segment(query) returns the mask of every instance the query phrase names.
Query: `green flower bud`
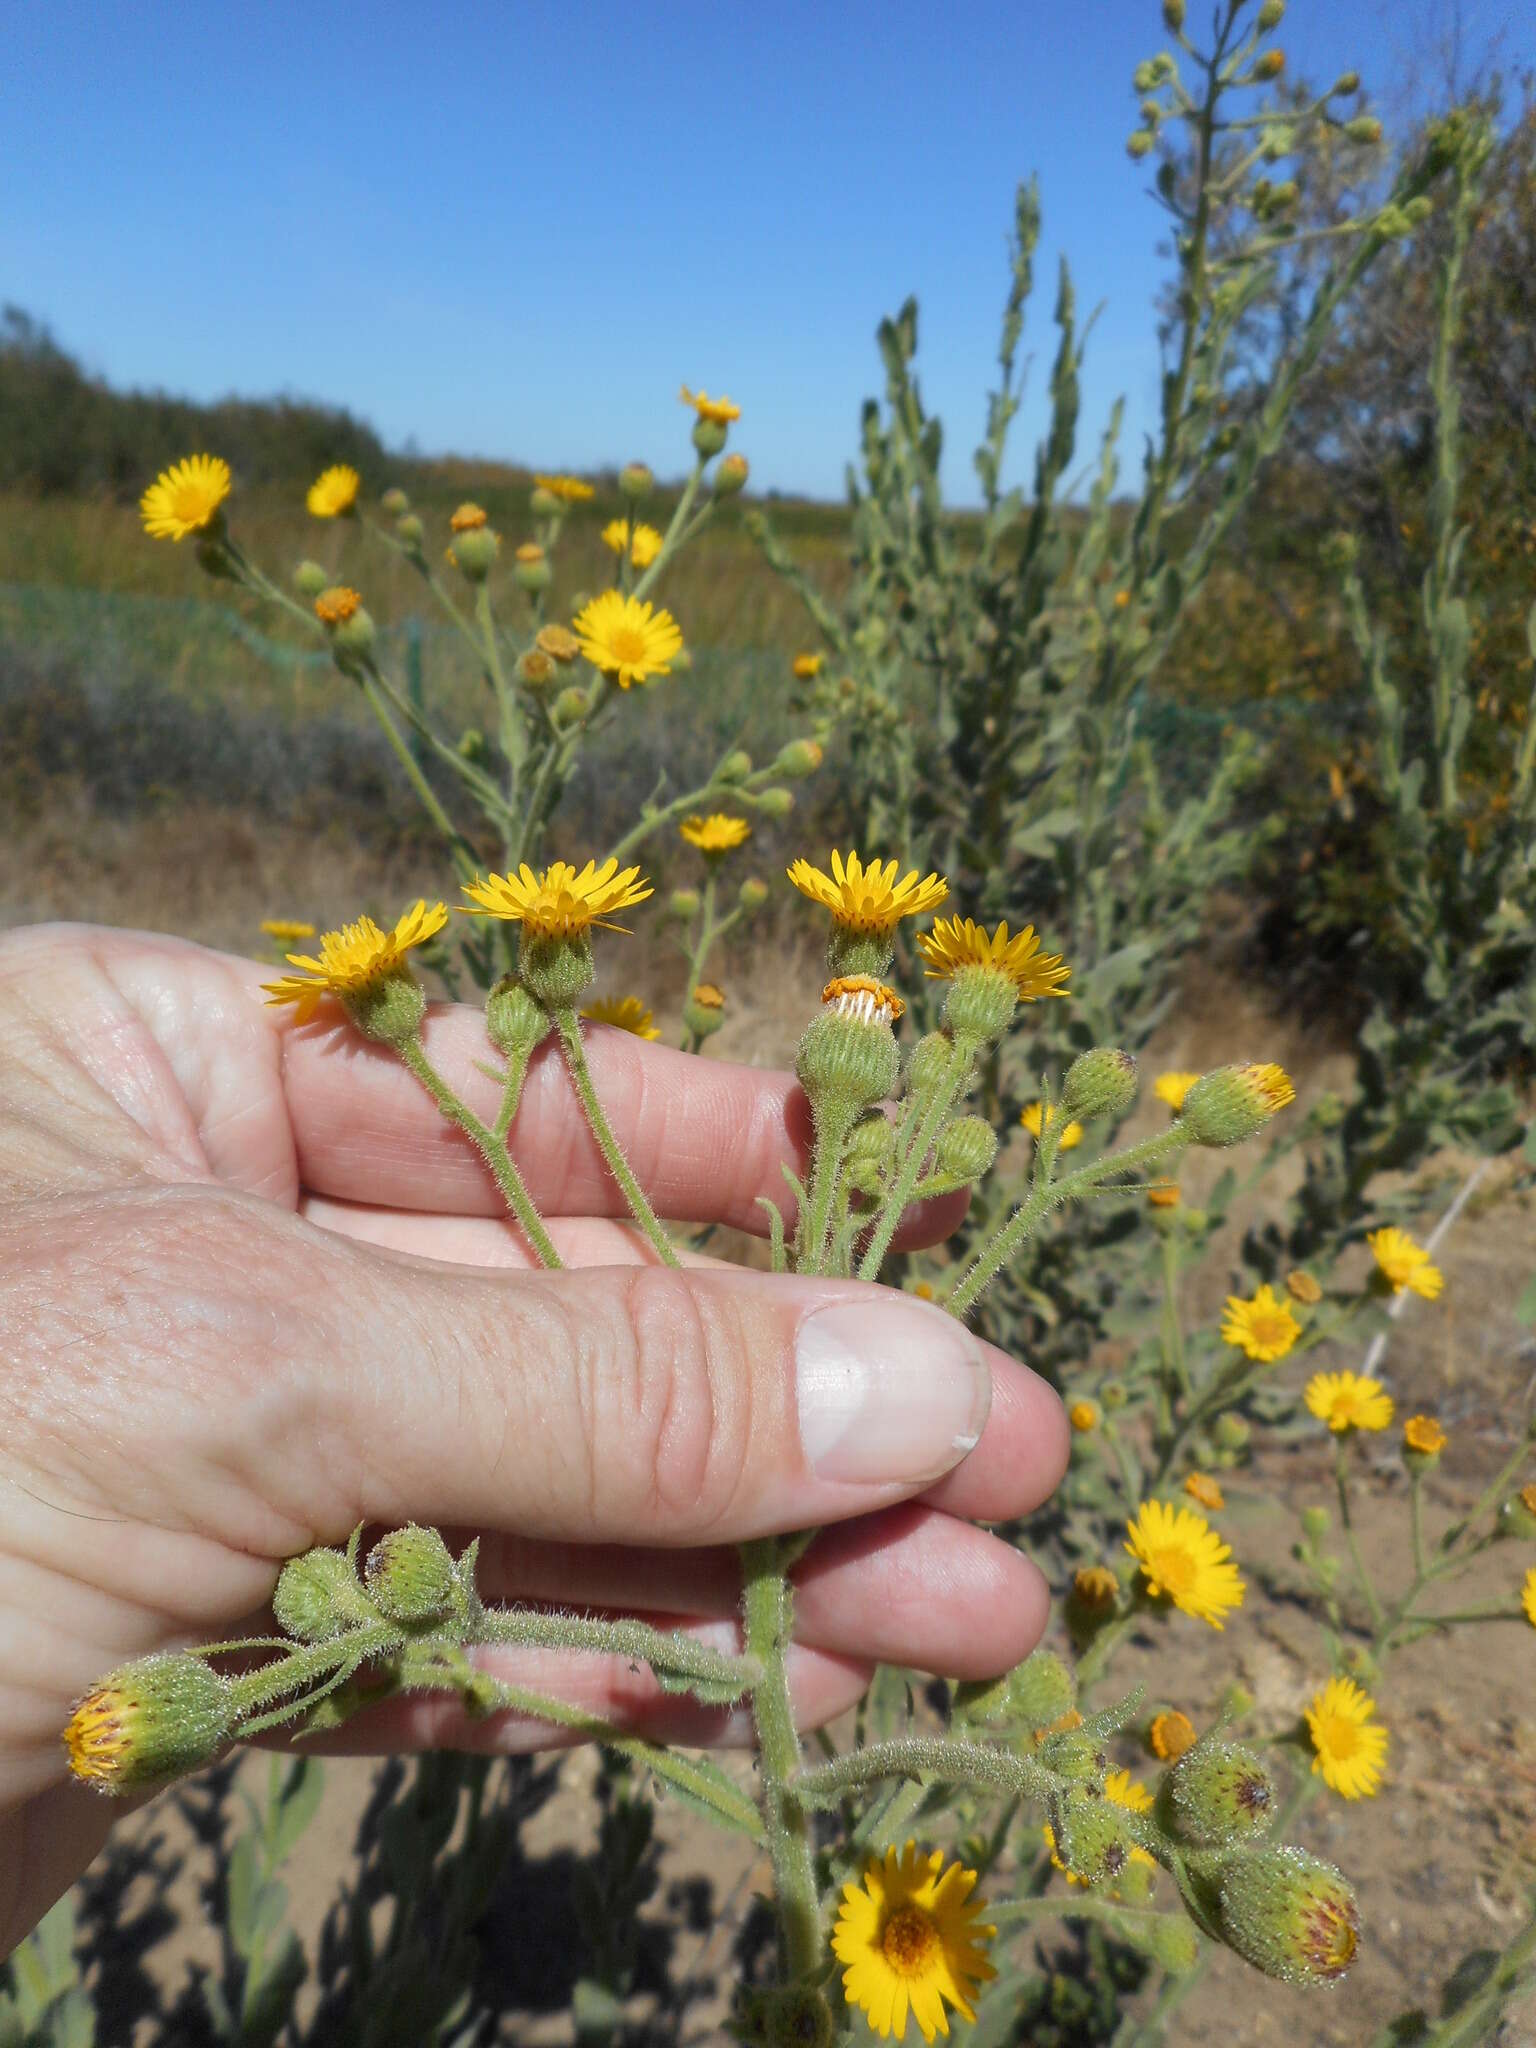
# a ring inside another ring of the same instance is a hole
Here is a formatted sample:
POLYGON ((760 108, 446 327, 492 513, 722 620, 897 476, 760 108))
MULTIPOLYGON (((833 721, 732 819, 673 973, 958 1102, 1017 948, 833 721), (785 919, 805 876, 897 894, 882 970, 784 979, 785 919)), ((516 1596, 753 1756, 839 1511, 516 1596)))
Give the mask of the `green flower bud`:
POLYGON ((1284 69, 1285 59, 1283 50, 1276 48, 1265 52, 1258 58, 1253 67, 1253 78, 1261 83, 1276 79, 1284 69))
POLYGON ((1357 116, 1345 124, 1345 134, 1350 140, 1360 144, 1373 145, 1382 141, 1383 131, 1381 122, 1373 116, 1357 116))
POLYGON ((1352 95, 1360 89, 1360 79, 1358 72, 1351 70, 1341 75, 1332 87, 1330 96, 1352 95))
POLYGON ((721 452, 725 447, 729 429, 726 423, 709 419, 701 416, 696 420, 691 437, 695 449, 706 461, 721 452))
POLYGON ((743 910, 752 912, 762 907, 768 901, 769 891, 767 884, 757 877, 749 877, 742 882, 738 894, 738 900, 743 910))
POLYGON ((1327 1536, 1331 1527, 1331 1517, 1327 1508, 1314 1504, 1303 1509, 1300 1516, 1301 1527, 1308 1542, 1315 1545, 1327 1536))
POLYGON ((484 583, 496 561, 500 547, 500 537, 489 525, 462 531, 455 536, 449 552, 451 560, 468 582, 477 585, 484 583))
POLYGON ((517 675, 520 682, 527 688, 539 693, 552 685, 559 673, 557 665, 553 658, 542 650, 536 647, 524 652, 519 658, 517 665, 517 675))
POLYGON ((792 780, 804 779, 820 767, 824 757, 824 750, 814 739, 800 738, 786 744, 773 763, 772 772, 792 780))
POLYGON ((819 1118, 823 1107, 869 1108, 894 1094, 899 1073, 899 1058, 889 1009, 873 1001, 840 997, 824 1006, 804 1035, 797 1052, 796 1072, 819 1118))
POLYGON ((1200 1846, 1225 1847, 1263 1835, 1274 1822, 1276 1793, 1273 1780, 1259 1757, 1245 1747, 1206 1739, 1185 1754, 1164 1777, 1158 1795, 1158 1814, 1167 1830, 1184 1841, 1200 1846))
POLYGON ((1192 1923, 1181 1914, 1166 1913, 1154 1916, 1144 1924, 1141 1935, 1147 1951, 1162 1969, 1172 1976, 1185 1976, 1194 1970, 1199 1961, 1200 1949, 1198 1937, 1192 1923))
POLYGON ((936 1162, 940 1174, 944 1177, 964 1181, 980 1180, 990 1168, 998 1150, 998 1139, 991 1125, 979 1116, 966 1116, 953 1121, 940 1132, 935 1148, 936 1162))
POLYGON ((296 588, 307 599, 313 600, 328 586, 330 579, 325 569, 311 560, 306 559, 299 563, 293 573, 293 581, 296 588))
POLYGON ((1230 1857, 1220 1877, 1217 1919, 1221 1938, 1240 1956, 1267 1975, 1296 1985, 1338 1981, 1347 1971, 1358 1950, 1362 1924, 1354 1891, 1336 1867, 1289 1845, 1230 1857))
POLYGON ((1134 160, 1142 159, 1149 154, 1155 145, 1155 135, 1147 129, 1141 129, 1132 133, 1127 140, 1126 147, 1128 155, 1134 160))
POLYGON ((452 1557, 437 1530, 412 1524, 389 1533, 374 1546, 365 1564, 365 1582, 376 1607, 389 1619, 409 1626, 441 1621, 464 1603, 452 1557))
POLYGON ((557 496, 542 486, 536 486, 530 494, 529 504, 531 512, 538 518, 560 518, 564 514, 565 506, 557 496))
POLYGON ((420 517, 412 513, 407 513, 396 520, 395 531, 398 539, 409 549, 419 551, 424 538, 424 527, 420 517))
POLYGON ((684 1022, 692 1033, 702 1039, 711 1036, 723 1027, 724 994, 713 984, 700 983, 691 990, 683 1011, 684 1022))
POLYGON ((716 771, 715 781, 724 784, 738 784, 746 780, 751 773, 753 764, 749 754, 739 749, 727 755, 716 771))
POLYGON ((960 968, 951 982, 943 1013, 945 1022, 957 1037, 993 1043, 1000 1038, 1014 1015, 1018 1001, 1017 988, 1011 976, 997 969, 976 965, 967 965, 960 968))
POLYGON ((953 1044, 944 1032, 931 1032, 920 1039, 913 1048, 908 1062, 907 1079, 908 1091, 913 1094, 925 1094, 943 1085, 950 1072, 954 1054, 953 1044))
POLYGON ((1040 1763, 1049 1771, 1069 1784, 1089 1784, 1101 1779, 1106 1761, 1102 1746, 1097 1739, 1075 1730, 1049 1734, 1040 1744, 1037 1752, 1040 1763))
POLYGON ((787 816, 794 807, 794 795, 789 789, 775 785, 762 790, 757 797, 758 808, 769 818, 779 819, 787 816))
POLYGON ((1218 1417, 1213 1428, 1213 1435, 1218 1445, 1225 1451, 1240 1452, 1251 1442, 1252 1430, 1246 1419, 1234 1413, 1228 1412, 1218 1417))
POLYGON ((584 721, 589 709, 587 692, 579 686, 571 685, 562 690, 555 700, 552 708, 557 724, 567 729, 584 721))
POLYGON ((1111 1412, 1119 1411, 1128 1404, 1129 1394, 1125 1384, 1117 1379, 1111 1379, 1102 1383, 1099 1390, 1099 1397, 1104 1408, 1111 1412))
POLYGON ((77 1704, 62 1737, 73 1775, 111 1795, 167 1783, 211 1761, 226 1745, 234 1730, 235 1713, 229 1683, 198 1658, 181 1652, 145 1657, 106 1676, 77 1704))
POLYGON ((1060 1114, 1064 1120, 1089 1120, 1102 1116, 1118 1116, 1130 1107, 1137 1090, 1137 1069, 1135 1060, 1128 1052, 1107 1048, 1098 1048, 1080 1055, 1069 1068, 1062 1086, 1060 1114))
POLYGON ((493 986, 486 1000, 486 1029, 492 1044, 508 1059, 523 1058, 539 1044, 551 1028, 551 1020, 543 1007, 515 975, 506 974, 493 986))
POLYGON ((514 579, 520 588, 533 596, 549 587, 553 573, 544 549, 536 543, 525 543, 516 548, 514 560, 514 579))
POLYGON ((639 462, 630 462, 622 466, 618 478, 618 486, 622 495, 632 502, 638 503, 649 495, 654 486, 654 474, 646 464, 639 462))
POLYGON ((397 519, 409 510, 409 500, 405 491, 396 485, 383 491, 380 501, 381 509, 391 517, 397 519))
POLYGON ((714 477, 714 490, 718 496, 734 496, 744 489, 749 477, 749 465, 745 457, 733 452, 725 455, 717 467, 714 477))
POLYGON ((1176 34, 1182 29, 1186 14, 1185 0, 1163 0, 1162 12, 1164 22, 1169 31, 1176 34))
POLYGON ((407 1045, 418 1036, 426 1009, 426 996, 408 969, 403 966, 358 990, 342 995, 342 1002, 356 1028, 370 1039, 395 1046, 407 1045))
POLYGON ((462 758, 478 764, 484 762, 489 756, 489 748, 484 735, 478 728, 470 727, 462 732, 457 743, 457 751, 462 758))
POLYGON ((871 1177, 877 1180, 892 1166, 895 1149, 895 1133, 889 1120, 878 1108, 862 1118, 855 1126, 847 1142, 846 1152, 851 1168, 872 1170, 871 1177))
POLYGON ((1029 1728, 1047 1727, 1076 1707, 1076 1685, 1071 1670, 1060 1657, 1049 1651, 1035 1651, 1003 1681, 1007 1685, 1011 1712, 1029 1728))
POLYGON ((1263 0, 1257 16, 1257 26, 1260 32, 1269 32, 1279 25, 1285 13, 1285 0, 1263 0))
POLYGON ((531 936, 524 925, 519 943, 518 976, 537 1000, 550 1012, 571 1007, 592 983, 595 973, 589 934, 553 937, 531 936))
POLYGON ((1122 1809, 1106 1799, 1078 1797, 1064 1803, 1053 1826, 1058 1856, 1069 1872, 1091 1885, 1116 1881, 1127 1868, 1135 1842, 1122 1809))
POLYGON ((668 914, 681 921, 691 920, 698 912, 700 905, 700 896, 698 891, 690 888, 674 889, 668 901, 668 914))
POLYGON ((1499 1537, 1525 1541, 1536 1540, 1536 1484, 1526 1487, 1506 1501, 1500 1510, 1495 1526, 1495 1532, 1499 1537))
POLYGON ((377 1614, 358 1581, 352 1562, 340 1551, 319 1547, 285 1563, 272 1598, 273 1613, 281 1629, 301 1642, 326 1641, 356 1626, 377 1620, 377 1614))
POLYGON ((1181 1118, 1197 1145, 1223 1147, 1239 1143, 1259 1132, 1278 1110, 1294 1100, 1294 1090, 1288 1076, 1274 1063, 1253 1063, 1214 1069, 1195 1083, 1185 1098, 1181 1118))

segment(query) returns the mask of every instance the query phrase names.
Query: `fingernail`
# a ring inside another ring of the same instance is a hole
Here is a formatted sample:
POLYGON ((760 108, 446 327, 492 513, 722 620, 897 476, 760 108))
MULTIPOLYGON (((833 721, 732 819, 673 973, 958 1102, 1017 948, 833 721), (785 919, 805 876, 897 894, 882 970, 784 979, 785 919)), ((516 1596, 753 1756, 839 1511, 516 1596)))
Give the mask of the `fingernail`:
POLYGON ((908 1297, 843 1302, 810 1313, 800 1325, 796 1347, 798 1412, 804 1453, 818 1476, 828 1480, 908 1483, 933 1479, 952 1468, 978 1441, 991 1401, 991 1377, 978 1345, 958 1322, 937 1309, 908 1297))

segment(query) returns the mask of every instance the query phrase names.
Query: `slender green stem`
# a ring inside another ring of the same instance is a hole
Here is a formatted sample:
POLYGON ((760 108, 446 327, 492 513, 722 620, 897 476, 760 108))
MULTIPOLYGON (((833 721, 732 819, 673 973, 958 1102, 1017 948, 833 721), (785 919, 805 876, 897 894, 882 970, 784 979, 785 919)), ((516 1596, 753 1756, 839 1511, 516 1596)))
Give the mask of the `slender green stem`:
POLYGON ((1422 1472, 1414 1469, 1410 1476, 1410 1513, 1412 1552, 1415 1576, 1422 1583, 1427 1571, 1424 1537, 1422 1503, 1422 1472))
POLYGON ((844 1145, 858 1113, 851 1107, 840 1103, 823 1105, 815 1120, 815 1139, 811 1175, 796 1270, 802 1273, 820 1273, 825 1255, 827 1238, 842 1171, 844 1145))
POLYGON ((760 1674, 754 1659, 726 1655, 681 1633, 662 1631, 634 1619, 596 1620, 568 1614, 491 1608, 480 1611, 471 1625, 475 1641, 522 1646, 574 1649, 643 1660, 659 1671, 698 1681, 711 1689, 735 1688, 734 1697, 746 1692, 760 1674))
POLYGON ((791 1595, 775 1538, 743 1544, 745 1647, 762 1669, 751 1694, 762 1784, 761 1811, 773 1869, 785 1968, 790 1978, 805 1977, 819 1961, 821 1945, 820 1917, 812 1844, 803 1806, 795 1788, 802 1758, 785 1667, 792 1625, 791 1595))
POLYGON ((400 1058, 433 1099, 445 1117, 459 1126, 476 1146, 496 1180, 497 1185, 541 1263, 548 1268, 560 1268, 561 1261, 505 1143, 466 1106, 431 1065, 418 1038, 397 1046, 400 1058))
POLYGON ((663 1263, 675 1267, 681 1264, 678 1254, 635 1177, 613 1133, 594 1086, 585 1057, 578 1017, 573 1007, 555 1011, 555 1021, 566 1057, 566 1063, 584 1113, 606 1162, 635 1219, 663 1263))
POLYGON ((935 1079, 928 1102, 916 1106, 916 1114, 892 1184, 858 1270, 858 1277, 867 1281, 875 1279, 908 1204, 912 1201, 924 1162, 941 1125, 973 1064, 974 1046, 951 1042, 944 1066, 935 1079))
POLYGON ((706 458, 699 456, 682 492, 664 536, 661 550, 633 587, 632 594, 636 599, 643 599, 657 581, 675 550, 704 473, 706 458))
POLYGON ((929 1780, 1036 1799, 1048 1797, 1053 1782, 1048 1773, 1032 1760, 996 1746, 944 1738, 906 1737, 869 1745, 825 1764, 800 1771, 793 1787, 805 1804, 834 1805, 843 1791, 891 1777, 929 1780))
POLYGON ((1341 1523, 1345 1533, 1358 1582, 1366 1602, 1373 1629, 1380 1632, 1385 1620, 1385 1614, 1363 1557, 1352 1521, 1349 1486, 1348 1453, 1341 1433, 1335 1440, 1335 1482, 1341 1523))

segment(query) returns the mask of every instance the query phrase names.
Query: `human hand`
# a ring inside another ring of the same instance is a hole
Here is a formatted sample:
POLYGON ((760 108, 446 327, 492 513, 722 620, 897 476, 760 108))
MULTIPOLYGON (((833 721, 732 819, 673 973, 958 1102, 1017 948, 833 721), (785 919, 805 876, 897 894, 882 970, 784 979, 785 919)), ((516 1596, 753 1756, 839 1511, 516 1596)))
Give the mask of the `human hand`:
MULTIPOLYGON (((920 1300, 856 1283, 779 1277, 703 1261, 670 1271, 614 1216, 622 1209, 557 1057, 535 1056, 512 1148, 570 1272, 533 1270, 483 1163, 393 1058, 333 1014, 303 1028, 263 1003, 259 966, 167 938, 46 926, 0 940, 0 1320, 5 1346, 0 1484, 0 1930, 6 1951, 98 1850, 116 1810, 67 1777, 59 1735, 75 1698, 108 1668, 160 1648, 257 1629, 283 1559, 369 1523, 480 1531, 483 1596, 646 1614, 735 1649, 740 1539, 827 1524, 798 1570, 791 1686, 802 1723, 821 1722, 854 1702, 878 1659, 963 1678, 994 1676, 1028 1653, 1046 1617, 1044 1580, 1014 1549, 971 1525, 1021 1515, 1047 1495, 1066 1463, 1061 1405, 1041 1381, 920 1300)), ((805 1107, 792 1078, 693 1058, 595 1027, 589 1053, 600 1096, 660 1214, 761 1230, 760 1194, 783 1198, 782 1163, 803 1164, 805 1107)), ((700 1744, 748 1741, 745 1717, 668 1694, 623 1659, 500 1649, 476 1653, 486 1668, 652 1738, 700 1744)), ((370 1710, 348 1726, 349 1746, 532 1749, 560 1739, 546 1724, 503 1714, 475 1724, 444 1700, 417 1697, 370 1710)), ((480 1013, 442 1006, 427 1021, 428 1054, 468 1103, 494 1112, 480 1013)), ((909 1241, 939 1235, 954 1211, 913 1216, 909 1241)))

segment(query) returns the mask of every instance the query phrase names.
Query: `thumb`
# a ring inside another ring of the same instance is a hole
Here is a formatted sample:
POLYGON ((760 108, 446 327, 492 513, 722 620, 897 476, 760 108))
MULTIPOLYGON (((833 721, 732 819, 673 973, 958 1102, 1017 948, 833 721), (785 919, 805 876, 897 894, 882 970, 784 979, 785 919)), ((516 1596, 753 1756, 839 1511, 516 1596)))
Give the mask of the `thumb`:
POLYGON ((348 1305, 347 1321, 309 1355, 317 1441, 340 1447, 329 1473, 354 1473, 354 1496, 335 1501, 335 1523, 412 1518, 495 1527, 551 1539, 682 1544, 729 1541, 841 1519, 920 1491, 959 1462, 978 1440, 991 1403, 993 1354, 940 1309, 897 1292, 853 1282, 786 1278, 727 1268, 602 1267, 533 1274, 474 1271, 410 1261, 330 1239, 322 1261, 363 1264, 362 1281, 331 1273, 322 1296, 348 1305))

